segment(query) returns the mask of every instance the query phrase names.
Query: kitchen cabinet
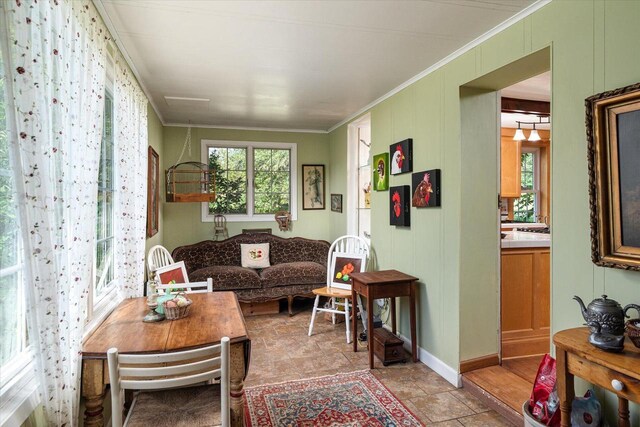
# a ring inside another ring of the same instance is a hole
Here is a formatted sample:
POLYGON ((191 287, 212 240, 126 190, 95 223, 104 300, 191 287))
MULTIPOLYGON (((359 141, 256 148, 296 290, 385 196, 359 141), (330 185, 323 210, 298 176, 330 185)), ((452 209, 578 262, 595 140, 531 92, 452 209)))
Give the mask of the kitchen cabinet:
POLYGON ((521 194, 521 141, 513 141, 513 129, 503 129, 501 136, 500 150, 501 154, 500 163, 500 180, 501 184, 500 189, 500 196, 504 198, 519 198, 521 194))
POLYGON ((502 358, 541 354, 548 352, 550 348, 550 252, 548 247, 528 247, 524 248, 502 249, 501 254, 501 336, 502 358))

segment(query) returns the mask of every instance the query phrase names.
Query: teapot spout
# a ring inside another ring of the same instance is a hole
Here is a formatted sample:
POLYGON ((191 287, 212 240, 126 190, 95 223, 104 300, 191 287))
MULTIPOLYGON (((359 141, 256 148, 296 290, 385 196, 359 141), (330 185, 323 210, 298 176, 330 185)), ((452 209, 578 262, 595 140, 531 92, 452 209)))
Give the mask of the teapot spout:
POLYGON ((578 296, 574 296, 573 299, 577 301, 579 303, 583 317, 586 320, 584 321, 588 321, 587 310, 586 306, 584 304, 583 300, 578 296))

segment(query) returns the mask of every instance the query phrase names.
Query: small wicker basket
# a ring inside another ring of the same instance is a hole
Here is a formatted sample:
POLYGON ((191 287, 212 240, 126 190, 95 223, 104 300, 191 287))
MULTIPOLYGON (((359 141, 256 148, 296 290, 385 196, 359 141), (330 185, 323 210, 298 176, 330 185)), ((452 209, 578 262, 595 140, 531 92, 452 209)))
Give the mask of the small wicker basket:
POLYGON ((167 302, 171 301, 173 300, 169 300, 162 302, 166 319, 171 320, 175 320, 183 318, 188 316, 190 307, 193 302, 182 292, 176 295, 181 295, 185 297, 187 301, 187 304, 183 306, 167 307, 167 302))
POLYGON ((626 331, 629 338, 637 348, 640 348, 640 319, 632 319, 626 322, 626 331))

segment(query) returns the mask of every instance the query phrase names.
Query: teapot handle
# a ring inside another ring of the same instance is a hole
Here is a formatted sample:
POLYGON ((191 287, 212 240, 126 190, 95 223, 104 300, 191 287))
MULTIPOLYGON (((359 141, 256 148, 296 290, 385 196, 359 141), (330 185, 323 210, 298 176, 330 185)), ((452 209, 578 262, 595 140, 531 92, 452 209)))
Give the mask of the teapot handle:
POLYGON ((626 314, 628 309, 635 309, 640 315, 640 305, 634 304, 630 304, 626 306, 625 306, 623 310, 625 318, 626 317, 631 317, 626 314))

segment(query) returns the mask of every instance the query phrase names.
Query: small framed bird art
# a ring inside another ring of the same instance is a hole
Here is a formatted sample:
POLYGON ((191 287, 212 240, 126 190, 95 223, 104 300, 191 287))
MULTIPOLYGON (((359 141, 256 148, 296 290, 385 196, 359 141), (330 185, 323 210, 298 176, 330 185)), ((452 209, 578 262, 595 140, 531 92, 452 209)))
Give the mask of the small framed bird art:
POLYGON ((391 175, 396 175, 404 173, 411 172, 413 168, 412 149, 412 139, 409 138, 391 145, 390 146, 390 171, 391 175))
POLYGON ((389 192, 390 198, 390 225, 401 226, 410 226, 410 203, 411 199, 410 192, 410 185, 403 185, 401 186, 397 186, 391 187, 389 192))
POLYGON ((412 206, 417 208, 428 207, 436 207, 441 206, 440 177, 440 169, 434 169, 412 174, 412 188, 413 192, 412 201, 412 206))
POLYGON ((373 156, 373 187, 375 191, 384 191, 388 190, 389 186, 389 153, 384 152, 373 156))

